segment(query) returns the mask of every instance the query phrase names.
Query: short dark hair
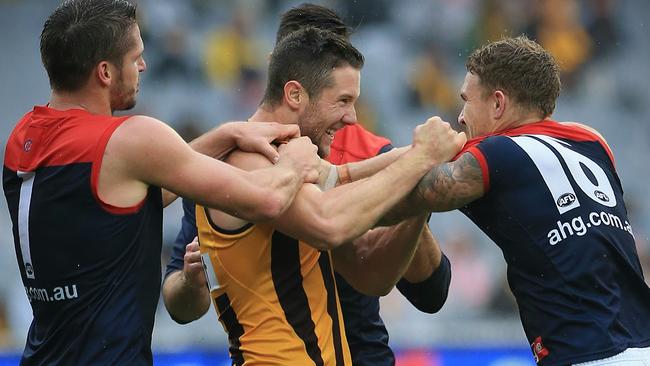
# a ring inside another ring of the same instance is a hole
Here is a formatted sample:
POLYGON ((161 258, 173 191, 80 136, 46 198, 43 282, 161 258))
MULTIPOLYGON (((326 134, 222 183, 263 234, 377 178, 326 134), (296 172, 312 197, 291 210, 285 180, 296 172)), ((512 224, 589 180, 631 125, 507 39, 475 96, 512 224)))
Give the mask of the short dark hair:
POLYGON ((489 91, 501 89, 514 98, 519 105, 530 110, 536 110, 544 117, 551 115, 554 110, 556 100, 559 96, 561 87, 559 65, 550 53, 537 43, 524 36, 509 38, 490 43, 473 52, 468 59, 466 67, 469 72, 479 77, 480 84, 489 91))
POLYGON ((55 90, 70 91, 76 90, 83 86, 87 81, 93 68, 100 62, 105 60, 121 67, 123 57, 131 46, 130 31, 136 23, 136 6, 125 0, 66 0, 56 8, 46 21, 41 34, 40 43, 41 58, 49 78, 51 88, 55 90))
POLYGON ((308 26, 316 28, 330 31, 345 38, 349 38, 351 31, 345 24, 339 15, 333 10, 323 6, 308 3, 304 3, 289 10, 282 14, 280 24, 276 34, 276 44, 290 33, 308 26))
POLYGON ((284 85, 289 81, 294 80, 299 82, 304 87, 310 98, 316 98, 322 90, 332 84, 332 79, 331 75, 334 68, 346 65, 359 69, 363 68, 364 60, 363 54, 342 37, 329 31, 311 27, 307 27, 300 30, 293 32, 280 41, 272 52, 269 67, 268 82, 263 101, 265 103, 274 106, 280 103, 284 94, 284 85))

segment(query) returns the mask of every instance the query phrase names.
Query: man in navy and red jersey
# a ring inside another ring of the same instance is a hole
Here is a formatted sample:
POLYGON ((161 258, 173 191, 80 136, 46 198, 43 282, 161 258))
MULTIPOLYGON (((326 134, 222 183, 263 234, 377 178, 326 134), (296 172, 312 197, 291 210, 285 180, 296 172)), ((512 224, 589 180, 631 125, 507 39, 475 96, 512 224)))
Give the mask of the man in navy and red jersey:
MULTIPOLYGON (((197 234, 194 211, 194 205, 191 201, 183 200, 184 213, 180 231, 172 248, 172 254, 167 266, 163 288, 163 294, 167 308, 174 319, 180 323, 187 323, 200 317, 206 312, 210 305, 196 240, 190 243, 197 234)), ((401 244, 405 241, 418 240, 417 248, 410 263, 397 284, 398 288, 415 307, 424 312, 435 313, 440 309, 446 300, 451 277, 449 260, 441 252, 438 244, 428 230, 421 236, 411 234, 422 229, 414 227, 407 233, 380 229, 373 238, 376 242, 401 244)), ((356 290, 336 272, 336 281, 344 317, 346 333, 354 365, 393 365, 395 361, 394 355, 388 344, 388 333, 379 314, 379 297, 365 295, 356 290)), ((335 134, 328 161, 337 165, 364 160, 394 149, 391 143, 387 138, 374 135, 359 124, 345 126, 335 134)), ((276 38, 278 42, 291 32, 306 26, 311 26, 332 31, 348 38, 349 30, 337 14, 328 8, 310 4, 303 4, 283 14, 276 38)), ((387 291, 394 286, 389 285, 387 291)))
POLYGON ((470 139, 455 161, 433 169, 423 179, 414 192, 395 213, 410 215, 421 212, 459 209, 467 216, 501 248, 508 266, 508 282, 517 302, 523 327, 537 363, 542 366, 577 365, 650 365, 650 290, 644 280, 624 202, 622 186, 616 172, 613 155, 603 137, 590 127, 572 122, 559 123, 550 119, 560 90, 559 68, 552 56, 536 43, 522 36, 491 43, 473 52, 466 64, 468 70, 460 94, 465 103, 458 122, 466 126, 470 139))
POLYGON ((160 256, 162 229, 162 208, 175 198, 174 191, 215 207, 232 210, 256 220, 267 220, 278 216, 288 207, 304 181, 317 181, 320 161, 316 156, 316 147, 306 138, 292 140, 280 151, 278 164, 265 172, 246 173, 213 159, 238 146, 262 152, 274 151, 268 142, 277 138, 286 139, 297 135, 297 129, 273 124, 265 125, 231 124, 207 133, 189 146, 170 128, 160 121, 146 116, 113 117, 112 111, 130 109, 135 105, 139 76, 146 68, 142 41, 135 17, 135 5, 123 0, 71 0, 63 3, 48 17, 41 35, 41 56, 50 80, 52 94, 48 105, 35 107, 20 120, 7 141, 3 173, 3 187, 13 225, 15 249, 23 283, 34 314, 21 362, 25 365, 152 365, 151 336, 160 286, 160 256), (200 177, 188 172, 201 171, 200 177), (242 134, 250 137, 238 141, 242 134))

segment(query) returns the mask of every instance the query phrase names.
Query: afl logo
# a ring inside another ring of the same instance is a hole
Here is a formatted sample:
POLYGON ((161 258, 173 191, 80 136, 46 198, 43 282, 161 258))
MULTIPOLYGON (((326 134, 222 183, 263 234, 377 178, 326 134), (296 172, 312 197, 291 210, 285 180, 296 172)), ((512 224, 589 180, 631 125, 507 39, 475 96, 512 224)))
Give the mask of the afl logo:
POLYGON ((25 263, 25 268, 27 275, 32 276, 33 276, 34 272, 33 273, 33 268, 31 264, 32 263, 25 263))
POLYGON ((597 189, 594 193, 595 197, 604 202, 609 202, 610 200, 608 196, 603 192, 598 190, 597 189))
POLYGON ((557 199, 557 206, 562 208, 570 205, 576 201, 576 197, 575 194, 571 193, 565 193, 557 199))
POLYGON ((25 152, 29 152, 31 150, 32 146, 33 143, 31 139, 28 139, 24 144, 24 150, 25 152))

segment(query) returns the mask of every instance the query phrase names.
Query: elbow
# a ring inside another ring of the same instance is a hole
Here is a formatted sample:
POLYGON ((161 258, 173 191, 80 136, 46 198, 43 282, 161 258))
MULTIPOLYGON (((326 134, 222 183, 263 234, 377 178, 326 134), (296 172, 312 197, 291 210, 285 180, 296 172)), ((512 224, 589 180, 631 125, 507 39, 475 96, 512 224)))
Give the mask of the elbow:
POLYGON ((445 293, 438 297, 433 301, 425 302, 418 304, 413 305, 420 311, 425 313, 432 314, 439 312, 442 308, 446 301, 448 296, 447 291, 445 293))
POLYGON ((288 207, 290 202, 283 201, 281 197, 276 197, 274 198, 270 198, 267 203, 263 206, 263 210, 261 214, 263 221, 267 221, 274 220, 280 217, 285 211, 288 207))
POLYGON ((352 218, 341 216, 330 218, 329 219, 321 220, 320 228, 321 236, 325 242, 329 245, 329 250, 334 249, 340 246, 353 241, 363 234, 365 231, 360 231, 356 221, 352 218))
POLYGON ((366 291, 366 294, 370 296, 377 296, 382 297, 387 295, 391 292, 394 287, 393 283, 392 285, 374 286, 366 291))
POLYGON ((277 192, 263 192, 261 196, 261 200, 256 204, 251 207, 252 213, 250 216, 251 221, 259 222, 275 220, 283 214, 290 205, 291 201, 288 201, 286 197, 277 192))
POLYGON ((193 319, 183 319, 179 318, 176 314, 173 313, 168 310, 168 312, 172 320, 176 322, 177 324, 182 325, 188 324, 197 319, 199 318, 193 319))
POLYGON ((335 220, 319 217, 315 217, 311 220, 312 226, 310 232, 311 237, 307 242, 318 250, 326 251, 335 249, 351 240, 346 233, 344 227, 339 226, 335 220))
POLYGON ((396 285, 394 283, 386 282, 382 283, 376 280, 376 278, 370 274, 366 274, 363 279, 359 278, 353 283, 351 281, 350 283, 356 290, 368 296, 382 297, 388 295, 396 285))

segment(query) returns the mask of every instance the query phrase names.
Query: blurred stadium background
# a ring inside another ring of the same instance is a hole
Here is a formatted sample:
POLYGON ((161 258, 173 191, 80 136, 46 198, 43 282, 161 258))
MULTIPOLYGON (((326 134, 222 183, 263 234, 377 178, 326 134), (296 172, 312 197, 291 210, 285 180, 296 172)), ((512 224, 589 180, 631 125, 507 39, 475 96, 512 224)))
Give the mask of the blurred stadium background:
MULTIPOLYGON (((563 88, 554 119, 584 122, 598 129, 606 137, 614 152, 646 277, 650 276, 650 198, 647 190, 650 125, 650 58, 649 26, 650 4, 647 0, 341 0, 313 1, 336 9, 355 30, 352 42, 365 54, 367 62, 362 74, 362 98, 358 103, 359 120, 369 128, 388 137, 398 146, 410 143, 412 128, 434 114, 455 122, 460 106, 459 89, 465 73, 464 62, 469 52, 486 41, 523 33, 535 38, 556 56, 563 68, 563 88)), ((271 50, 280 13, 303 1, 276 0, 140 0, 139 21, 145 43, 148 70, 143 74, 138 104, 134 112, 152 115, 169 123, 187 140, 225 120, 244 120, 255 110, 264 89, 266 57, 271 50)), ((382 313, 391 336, 391 344, 398 352, 398 366, 464 365, 521 366, 533 363, 505 277, 505 263, 497 247, 459 213, 434 214, 430 225, 452 263, 453 278, 448 302, 437 315, 418 314, 396 291, 382 300, 382 313)), ((4 144, 15 122, 34 104, 45 104, 50 94, 47 79, 38 51, 39 37, 44 20, 58 2, 51 0, 0 0, 0 141, 4 144)), ((213 310, 197 322, 182 327, 171 320, 160 301, 153 342, 157 365, 227 365, 226 338, 213 310)), ((0 365, 16 365, 32 316, 18 273, 6 204, 3 198, 0 207, 0 365)), ((164 266, 180 222, 181 207, 177 204, 165 210, 165 246, 161 259, 164 266)))

